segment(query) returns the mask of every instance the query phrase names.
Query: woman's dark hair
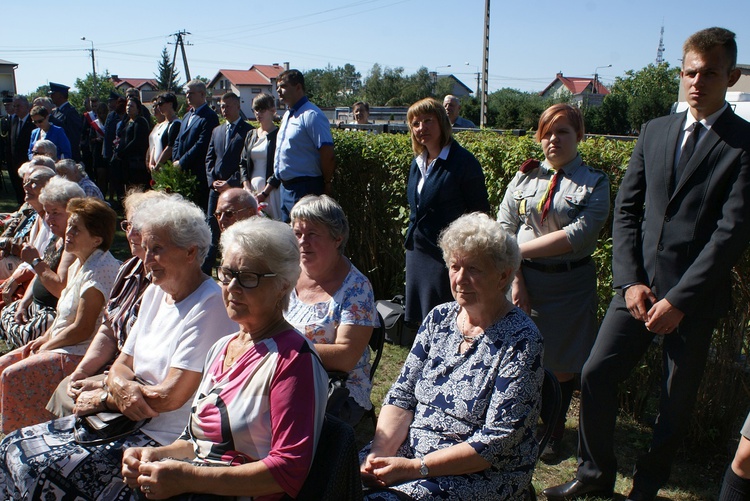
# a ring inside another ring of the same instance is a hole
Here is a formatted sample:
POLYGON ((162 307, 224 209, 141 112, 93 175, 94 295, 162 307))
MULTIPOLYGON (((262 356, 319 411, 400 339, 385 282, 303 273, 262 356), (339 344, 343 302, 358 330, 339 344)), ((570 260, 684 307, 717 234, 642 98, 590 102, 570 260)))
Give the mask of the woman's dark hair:
POLYGON ((105 203, 99 199, 94 197, 86 197, 84 198, 74 198, 69 201, 66 209, 69 215, 75 214, 80 218, 84 225, 91 235, 102 238, 102 241, 98 248, 104 251, 108 251, 112 244, 114 238, 117 215, 114 210, 105 203))

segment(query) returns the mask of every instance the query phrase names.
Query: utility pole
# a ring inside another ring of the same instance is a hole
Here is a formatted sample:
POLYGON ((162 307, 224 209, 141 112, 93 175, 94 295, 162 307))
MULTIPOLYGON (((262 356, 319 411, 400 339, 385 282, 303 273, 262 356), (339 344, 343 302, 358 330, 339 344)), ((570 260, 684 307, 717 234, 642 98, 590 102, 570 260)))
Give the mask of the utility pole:
POLYGON ((85 49, 90 52, 92 65, 92 70, 94 89, 94 93, 98 95, 98 91, 97 78, 95 66, 95 52, 94 45, 93 41, 89 40, 87 40, 85 36, 80 38, 83 41, 89 41, 91 44, 91 49, 85 49))
POLYGON ((484 47, 482 71, 483 75, 480 106, 480 127, 485 128, 487 124, 488 104, 488 76, 489 54, 489 43, 490 21, 490 0, 486 0, 485 7, 484 47))
MULTIPOLYGON (((186 35, 190 35, 191 33, 182 30, 170 35, 176 37, 175 48, 174 54, 170 71, 169 84, 171 88, 172 78, 174 74, 174 70, 176 61, 177 50, 180 46, 182 55, 185 72, 187 81, 191 80, 185 49, 184 36, 186 35)), ((193 44, 188 43, 189 46, 193 44)))

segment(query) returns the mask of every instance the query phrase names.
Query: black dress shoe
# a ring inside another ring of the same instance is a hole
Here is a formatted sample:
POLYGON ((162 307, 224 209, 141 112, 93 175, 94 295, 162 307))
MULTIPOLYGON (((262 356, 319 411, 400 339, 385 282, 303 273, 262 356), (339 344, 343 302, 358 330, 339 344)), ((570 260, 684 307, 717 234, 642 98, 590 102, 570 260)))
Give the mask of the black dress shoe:
POLYGON ((543 490, 543 494, 548 500, 555 501, 566 501, 573 500, 585 497, 598 497, 611 498, 613 494, 613 487, 606 488, 592 484, 586 484, 575 478, 573 481, 567 483, 552 487, 543 490))

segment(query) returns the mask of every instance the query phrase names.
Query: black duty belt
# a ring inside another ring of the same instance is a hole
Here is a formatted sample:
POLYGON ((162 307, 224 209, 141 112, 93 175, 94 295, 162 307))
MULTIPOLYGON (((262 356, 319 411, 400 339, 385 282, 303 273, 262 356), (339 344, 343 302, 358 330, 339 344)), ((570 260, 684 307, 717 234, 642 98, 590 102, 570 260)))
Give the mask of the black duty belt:
POLYGON ((524 259, 521 265, 546 273, 555 273, 566 272, 585 265, 592 261, 591 255, 577 261, 553 263, 546 264, 524 259))

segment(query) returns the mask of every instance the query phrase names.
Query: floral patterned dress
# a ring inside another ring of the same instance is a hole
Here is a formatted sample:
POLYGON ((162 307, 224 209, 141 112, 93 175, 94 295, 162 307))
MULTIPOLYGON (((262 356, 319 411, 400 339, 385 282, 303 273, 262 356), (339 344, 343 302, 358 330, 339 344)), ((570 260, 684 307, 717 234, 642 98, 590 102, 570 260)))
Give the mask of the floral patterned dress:
MULTIPOLYGON (((538 448, 534 433, 539 411, 543 378, 542 358, 543 350, 542 339, 532 320, 516 307, 491 327, 464 353, 459 353, 458 348, 462 340, 456 321, 460 308, 456 302, 439 305, 430 312, 418 332, 415 342, 398 378, 386 396, 384 405, 394 405, 415 413, 407 438, 397 452, 398 456, 414 458, 461 443, 469 443, 492 467, 474 474, 431 477, 401 483, 390 488, 406 494, 413 499, 461 499, 475 501, 486 500, 490 501, 523 499, 534 469, 538 448)), ((378 492, 370 493, 365 499, 398 499, 395 492, 378 492)), ((362 461, 369 452, 369 446, 359 452, 362 461)))
MULTIPOLYGON (((329 301, 311 304, 301 302, 293 289, 291 296, 290 305, 285 315, 287 321, 314 343, 333 344, 336 338, 336 330, 339 325, 354 325, 375 327, 379 326, 372 287, 369 280, 353 265, 339 289, 329 301)), ((370 350, 367 346, 355 367, 349 374, 347 385, 351 397, 364 409, 369 410, 372 406, 370 395, 372 385, 369 378, 370 370, 370 350)))

